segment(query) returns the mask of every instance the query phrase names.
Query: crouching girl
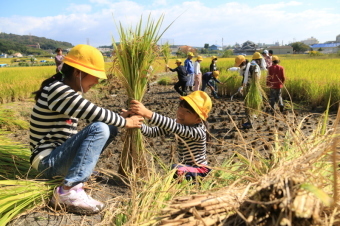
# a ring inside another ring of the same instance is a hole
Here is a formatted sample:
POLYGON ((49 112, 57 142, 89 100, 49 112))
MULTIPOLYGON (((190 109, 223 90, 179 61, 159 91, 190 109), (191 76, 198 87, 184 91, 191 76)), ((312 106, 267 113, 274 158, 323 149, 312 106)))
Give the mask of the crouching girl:
POLYGON ((104 207, 104 203, 96 200, 85 193, 84 184, 90 177, 102 152, 118 133, 117 127, 140 128, 143 120, 141 116, 134 116, 125 119, 118 114, 98 106, 85 99, 77 92, 85 93, 101 79, 106 79, 104 58, 98 49, 87 45, 78 45, 72 48, 64 59, 61 71, 42 82, 40 89, 34 92, 36 103, 32 111, 30 122, 30 132, 31 160, 32 167, 40 171, 43 177, 48 179, 61 175, 64 179, 63 185, 56 189, 51 201, 52 206, 63 206, 70 212, 85 214, 92 214, 100 212, 104 207), (77 131, 78 119, 86 119, 92 123, 79 132, 77 131))
POLYGON ((155 125, 155 127, 150 127, 143 124, 141 128, 143 135, 150 137, 155 137, 170 133, 173 133, 178 136, 178 157, 179 163, 172 165, 172 168, 176 168, 176 175, 174 176, 184 177, 188 180, 196 179, 197 176, 204 177, 212 170, 208 167, 208 163, 206 153, 206 145, 208 134, 206 121, 209 113, 212 107, 212 103, 210 98, 204 91, 194 91, 189 95, 180 97, 181 100, 178 107, 176 119, 172 119, 153 112, 145 107, 143 104, 135 100, 131 101, 131 106, 130 111, 146 118, 150 119, 149 123, 155 125))

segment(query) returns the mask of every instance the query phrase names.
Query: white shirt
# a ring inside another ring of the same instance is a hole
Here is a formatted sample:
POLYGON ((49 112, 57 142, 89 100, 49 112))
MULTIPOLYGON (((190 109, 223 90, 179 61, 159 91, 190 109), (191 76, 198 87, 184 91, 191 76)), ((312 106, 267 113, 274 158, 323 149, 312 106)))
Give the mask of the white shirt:
POLYGON ((197 74, 195 75, 200 74, 201 74, 200 65, 201 64, 197 61, 195 61, 194 68, 194 74, 197 74))

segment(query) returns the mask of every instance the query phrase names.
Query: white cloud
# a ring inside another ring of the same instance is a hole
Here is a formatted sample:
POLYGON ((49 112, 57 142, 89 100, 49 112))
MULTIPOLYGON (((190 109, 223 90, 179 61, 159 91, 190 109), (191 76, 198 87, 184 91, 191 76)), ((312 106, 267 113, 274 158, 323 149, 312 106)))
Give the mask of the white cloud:
POLYGON ((71 3, 69 7, 66 8, 66 10, 72 13, 81 13, 79 14, 86 13, 90 13, 92 11, 92 7, 91 5, 83 4, 77 4, 71 3))
POLYGON ((6 33, 22 34, 30 34, 50 38, 60 41, 67 41, 73 44, 85 43, 88 38, 93 46, 110 44, 112 35, 118 40, 117 30, 114 21, 120 22, 125 26, 135 26, 142 14, 145 21, 150 12, 153 18, 157 19, 163 14, 165 15, 163 29, 181 15, 163 36, 163 38, 173 40, 175 44, 185 44, 202 47, 205 43, 221 45, 222 39, 224 44, 242 43, 248 40, 265 43, 271 43, 283 40, 285 44, 294 39, 298 41, 313 36, 322 41, 333 40, 339 32, 335 30, 340 23, 340 13, 334 13, 330 8, 307 9, 301 2, 295 1, 274 3, 252 7, 246 3, 231 2, 216 6, 204 5, 198 1, 191 1, 183 2, 173 5, 162 5, 166 0, 154 1, 159 5, 156 7, 144 6, 132 1, 120 1, 116 2, 105 0, 90 0, 96 7, 88 5, 72 5, 77 10, 72 10, 70 14, 46 17, 22 17, 0 18, 2 31, 6 33), (98 11, 98 6, 105 6, 98 11))

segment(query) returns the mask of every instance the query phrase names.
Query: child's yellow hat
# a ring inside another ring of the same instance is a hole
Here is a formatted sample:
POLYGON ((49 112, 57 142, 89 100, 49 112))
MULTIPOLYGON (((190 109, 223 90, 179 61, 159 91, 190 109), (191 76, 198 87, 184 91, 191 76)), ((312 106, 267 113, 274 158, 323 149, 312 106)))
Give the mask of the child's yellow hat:
POLYGON ((208 117, 208 115, 212 107, 212 103, 211 99, 206 92, 200 91, 195 91, 190 94, 186 96, 181 96, 180 99, 185 100, 195 111, 199 116, 199 117, 205 121, 208 117))
POLYGON ((107 78, 105 70, 105 64, 103 56, 101 52, 97 49, 91 46, 82 44, 79 44, 71 49, 69 53, 64 57, 63 62, 73 67, 82 71, 98 78, 104 79, 108 79, 107 78))

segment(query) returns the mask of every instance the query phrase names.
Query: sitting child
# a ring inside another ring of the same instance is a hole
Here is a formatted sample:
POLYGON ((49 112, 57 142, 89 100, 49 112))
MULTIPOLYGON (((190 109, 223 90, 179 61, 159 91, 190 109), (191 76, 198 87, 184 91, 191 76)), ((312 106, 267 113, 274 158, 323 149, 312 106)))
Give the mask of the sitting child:
POLYGON ((172 165, 172 169, 177 168, 175 177, 179 176, 184 177, 188 180, 196 179, 197 176, 204 177, 212 170, 207 166, 206 145, 208 134, 206 121, 209 113, 212 107, 212 102, 209 96, 204 91, 194 91, 189 95, 180 97, 181 101, 177 110, 177 116, 175 120, 158 114, 149 110, 141 103, 136 100, 132 100, 130 110, 133 113, 144 117, 150 119, 150 124, 154 124, 156 127, 150 127, 143 124, 141 129, 143 135, 150 137, 155 137, 170 133, 174 133, 179 137, 178 142, 178 156, 180 164, 176 164, 172 165))

